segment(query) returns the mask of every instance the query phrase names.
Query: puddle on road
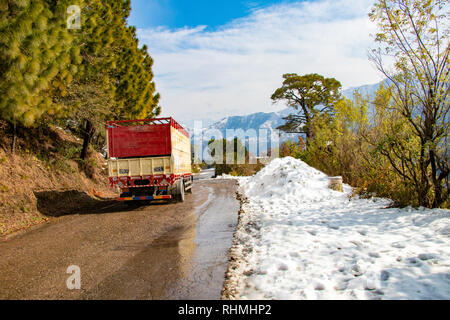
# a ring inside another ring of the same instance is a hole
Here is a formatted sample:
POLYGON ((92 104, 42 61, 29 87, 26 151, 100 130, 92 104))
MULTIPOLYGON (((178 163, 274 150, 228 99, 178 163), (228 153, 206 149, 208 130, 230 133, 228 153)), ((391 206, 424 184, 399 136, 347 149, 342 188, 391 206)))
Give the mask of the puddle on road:
POLYGON ((188 247, 194 247, 195 251, 188 272, 168 289, 165 299, 194 299, 198 300, 207 299, 220 299, 226 272, 228 265, 228 251, 232 244, 233 236, 238 220, 237 213, 239 209, 239 205, 237 201, 221 195, 216 195, 215 199, 209 203, 198 208, 196 212, 197 223, 193 233, 188 234, 193 238, 189 240, 193 245, 189 244, 188 247))

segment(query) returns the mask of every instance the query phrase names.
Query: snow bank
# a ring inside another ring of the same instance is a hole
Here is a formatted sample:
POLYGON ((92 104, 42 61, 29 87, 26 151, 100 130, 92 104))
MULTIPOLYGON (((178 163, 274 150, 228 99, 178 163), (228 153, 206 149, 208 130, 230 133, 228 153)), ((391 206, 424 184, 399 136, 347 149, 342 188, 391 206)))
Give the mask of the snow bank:
POLYGON ((450 299, 450 210, 406 209, 386 208, 390 202, 385 199, 350 199, 351 188, 344 184, 344 194, 328 189, 328 176, 291 157, 274 160, 255 176, 239 179, 240 191, 249 201, 243 205, 241 221, 235 236, 235 244, 232 250, 236 256, 238 264, 230 275, 236 284, 237 296, 243 299, 450 299))

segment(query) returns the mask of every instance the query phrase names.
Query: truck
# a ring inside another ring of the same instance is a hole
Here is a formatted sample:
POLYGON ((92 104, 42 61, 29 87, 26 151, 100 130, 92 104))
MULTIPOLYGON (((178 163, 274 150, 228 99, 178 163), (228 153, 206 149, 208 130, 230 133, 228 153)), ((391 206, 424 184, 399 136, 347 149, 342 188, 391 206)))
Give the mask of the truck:
POLYGON ((121 196, 116 200, 130 203, 134 201, 163 200, 184 202, 186 193, 192 193, 193 178, 191 166, 191 146, 189 133, 171 117, 167 118, 161 118, 137 120, 107 121, 107 155, 109 179, 111 188, 117 188, 121 196))

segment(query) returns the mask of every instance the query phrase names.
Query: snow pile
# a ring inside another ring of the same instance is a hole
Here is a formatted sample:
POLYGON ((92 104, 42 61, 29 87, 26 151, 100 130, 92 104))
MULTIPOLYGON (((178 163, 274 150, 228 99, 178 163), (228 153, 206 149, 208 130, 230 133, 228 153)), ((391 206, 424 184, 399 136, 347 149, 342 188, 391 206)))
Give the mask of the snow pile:
MULTIPOLYGON (((328 176, 303 162, 290 157, 285 158, 279 158, 274 160, 257 174, 249 180, 245 193, 247 197, 260 200, 271 199, 275 199, 282 200, 296 204, 308 202, 320 202, 335 197, 336 193, 328 189, 328 176)), ((337 193, 339 195, 343 194, 337 193)))
POLYGON ((241 192, 249 201, 243 205, 241 221, 235 236, 234 254, 239 262, 229 276, 235 279, 237 295, 244 299, 450 299, 450 215, 448 210, 411 209, 386 208, 390 202, 385 199, 350 199, 351 188, 344 184, 344 194, 328 189, 328 177, 299 160, 289 157, 275 160, 254 176, 239 179, 241 192))

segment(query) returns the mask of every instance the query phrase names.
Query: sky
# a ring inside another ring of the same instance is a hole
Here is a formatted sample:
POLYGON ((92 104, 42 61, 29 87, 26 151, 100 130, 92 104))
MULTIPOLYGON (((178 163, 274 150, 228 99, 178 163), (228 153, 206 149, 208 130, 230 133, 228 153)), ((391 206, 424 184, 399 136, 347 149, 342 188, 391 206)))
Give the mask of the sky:
POLYGON ((128 23, 139 26, 141 28, 149 28, 161 26, 165 26, 171 28, 182 28, 186 26, 194 27, 200 25, 204 25, 212 29, 228 23, 234 19, 243 17, 249 14, 256 9, 264 8, 276 4, 300 2, 293 0, 257 0, 253 1, 247 0, 230 0, 226 1, 214 0, 195 0, 191 1, 181 0, 132 0, 132 6, 133 10, 128 23))
POLYGON ((281 104, 273 105, 269 97, 282 83, 282 75, 287 72, 300 74, 319 73, 326 77, 334 77, 342 83, 344 89, 381 81, 382 77, 368 59, 367 52, 374 44, 371 36, 377 29, 367 16, 374 0, 311 0, 307 1, 257 0, 252 1, 236 0, 221 1, 209 0, 132 0, 132 12, 128 22, 137 27, 140 43, 148 45, 149 51, 155 62, 153 68, 157 90, 162 96, 161 103, 164 116, 171 116, 183 123, 191 123, 195 120, 218 120, 227 116, 278 111, 286 107, 281 104))

